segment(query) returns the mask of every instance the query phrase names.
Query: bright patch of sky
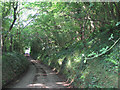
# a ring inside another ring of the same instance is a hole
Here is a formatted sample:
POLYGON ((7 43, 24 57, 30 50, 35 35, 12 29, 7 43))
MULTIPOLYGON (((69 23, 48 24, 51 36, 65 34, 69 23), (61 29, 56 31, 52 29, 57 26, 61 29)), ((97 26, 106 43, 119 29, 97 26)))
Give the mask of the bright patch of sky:
MULTIPOLYGON (((35 10, 36 9, 25 9, 25 8, 21 10, 23 12, 20 17, 20 21, 22 21, 24 26, 26 26, 31 20, 29 17, 29 15, 33 16, 37 13, 37 9, 35 10)), ((22 4, 20 4, 20 8, 23 8, 22 4)), ((28 0, 31 1, 35 1, 33 0, 28 0)), ((29 2, 26 2, 27 5, 29 2)), ((29 6, 27 7, 29 8, 29 6)))
POLYGON ((37 12, 37 10, 31 10, 33 9, 29 10, 25 10, 21 16, 23 23, 24 26, 28 24, 31 20, 32 19, 28 19, 29 15, 34 16, 37 12))

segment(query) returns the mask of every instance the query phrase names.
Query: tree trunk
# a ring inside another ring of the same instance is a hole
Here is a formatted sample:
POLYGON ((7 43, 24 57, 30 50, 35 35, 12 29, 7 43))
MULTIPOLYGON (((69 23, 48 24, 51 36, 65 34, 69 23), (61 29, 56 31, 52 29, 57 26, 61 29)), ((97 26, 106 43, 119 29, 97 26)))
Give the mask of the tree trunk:
POLYGON ((16 19, 17 19, 16 15, 17 11, 16 13, 18 5, 17 1, 15 6, 15 2, 13 2, 14 16, 13 14, 14 18, 14 19, 9 29, 7 34, 4 36, 4 40, 5 40, 12 29, 14 24, 15 24, 16 19))
POLYGON ((5 44, 5 40, 2 39, 2 52, 7 52, 6 45, 5 44))

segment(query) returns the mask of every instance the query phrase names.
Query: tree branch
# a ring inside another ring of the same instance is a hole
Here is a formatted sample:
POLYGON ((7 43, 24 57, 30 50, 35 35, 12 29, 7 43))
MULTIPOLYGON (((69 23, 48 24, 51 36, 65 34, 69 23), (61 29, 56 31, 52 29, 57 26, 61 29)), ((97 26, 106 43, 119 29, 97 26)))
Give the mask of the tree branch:
POLYGON ((17 17, 16 16, 17 7, 19 6, 17 5, 18 3, 16 2, 16 5, 14 5, 14 3, 13 3, 13 9, 14 9, 14 19, 9 29, 9 33, 12 29, 15 22, 16 21, 17 17), (15 6, 15 7, 14 7, 15 6))
POLYGON ((8 31, 7 30, 8 33, 4 36, 4 38, 5 36, 4 41, 5 39, 12 29, 15 22, 17 18, 16 16, 17 6, 18 8, 18 3, 17 1, 15 6, 15 2, 13 2, 14 16, 13 14, 14 19, 8 31))
POLYGON ((95 58, 103 55, 107 52, 111 50, 118 42, 120 39, 119 37, 109 49, 107 49, 105 53, 101 53, 96 56, 96 55, 90 58, 85 57, 86 60, 90 59, 94 59, 95 58))

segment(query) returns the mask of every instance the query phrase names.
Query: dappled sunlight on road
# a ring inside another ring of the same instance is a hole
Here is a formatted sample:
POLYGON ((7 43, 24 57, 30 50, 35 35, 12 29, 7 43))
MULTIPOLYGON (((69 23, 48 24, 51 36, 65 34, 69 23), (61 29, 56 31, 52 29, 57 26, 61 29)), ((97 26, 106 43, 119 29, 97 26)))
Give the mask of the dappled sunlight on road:
POLYGON ((34 84, 30 84, 26 86, 31 88, 31 87, 35 88, 33 87, 37 88, 35 87, 42 88, 50 88, 44 84, 38 83, 34 84))
POLYGON ((55 68, 53 69, 52 69, 49 67, 41 63, 40 64, 40 60, 35 60, 30 57, 28 57, 28 60, 33 64, 30 64, 30 68, 28 72, 22 80, 19 81, 21 82, 17 82, 14 86, 13 84, 13 87, 22 88, 20 87, 29 88, 68 88, 70 85, 71 84, 64 80, 60 75, 59 77, 58 72, 55 68))
POLYGON ((33 82, 32 84, 28 84, 27 87, 34 88, 67 88, 67 84, 65 87, 64 83, 65 85, 65 81, 59 78, 57 75, 59 72, 55 69, 57 68, 53 68, 52 71, 48 66, 47 68, 44 64, 40 63, 40 60, 34 60, 30 58, 31 59, 29 59, 31 63, 35 66, 36 70, 36 73, 34 77, 33 82))
POLYGON ((55 83, 60 85, 61 84, 62 85, 66 83, 64 82, 57 82, 55 83))
POLYGON ((73 87, 71 86, 70 86, 74 81, 74 80, 73 78, 69 84, 68 80, 65 82, 56 82, 56 84, 61 85, 62 85, 69 88, 69 87, 73 87))
POLYGON ((39 63, 41 61, 37 60, 30 60, 30 62, 35 63, 39 63))

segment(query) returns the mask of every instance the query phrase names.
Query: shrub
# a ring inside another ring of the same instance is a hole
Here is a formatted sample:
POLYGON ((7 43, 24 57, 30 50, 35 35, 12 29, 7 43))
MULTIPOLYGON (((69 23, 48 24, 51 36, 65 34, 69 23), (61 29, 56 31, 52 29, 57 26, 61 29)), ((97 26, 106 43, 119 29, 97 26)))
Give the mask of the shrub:
POLYGON ((27 70, 27 69, 29 65, 29 63, 26 57, 16 52, 12 52, 14 53, 3 53, 2 58, 2 81, 3 87, 5 85, 18 76, 26 70, 27 70))

